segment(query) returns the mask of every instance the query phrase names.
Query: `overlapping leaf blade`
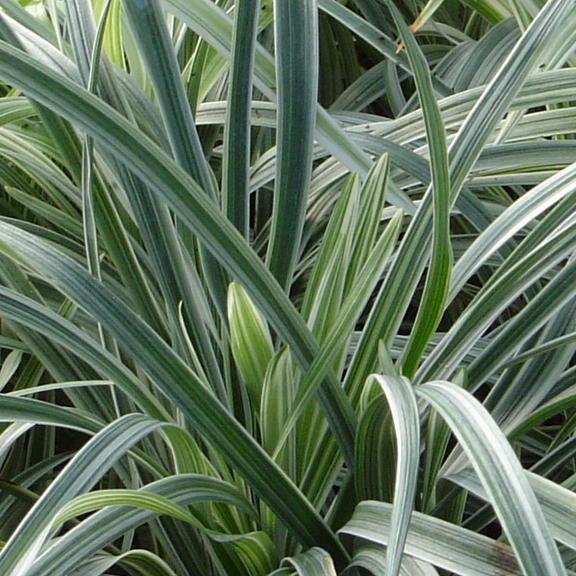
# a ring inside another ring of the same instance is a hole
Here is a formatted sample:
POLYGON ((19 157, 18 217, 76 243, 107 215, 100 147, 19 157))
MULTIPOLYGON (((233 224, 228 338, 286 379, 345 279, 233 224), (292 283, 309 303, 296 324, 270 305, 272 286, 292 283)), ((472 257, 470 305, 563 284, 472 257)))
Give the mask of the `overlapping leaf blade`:
POLYGON ((468 393, 454 385, 446 382, 430 382, 418 388, 418 395, 432 404, 442 415, 461 444, 486 490, 490 495, 497 515, 524 571, 533 574, 566 574, 565 569, 541 509, 511 446, 485 409, 468 393))

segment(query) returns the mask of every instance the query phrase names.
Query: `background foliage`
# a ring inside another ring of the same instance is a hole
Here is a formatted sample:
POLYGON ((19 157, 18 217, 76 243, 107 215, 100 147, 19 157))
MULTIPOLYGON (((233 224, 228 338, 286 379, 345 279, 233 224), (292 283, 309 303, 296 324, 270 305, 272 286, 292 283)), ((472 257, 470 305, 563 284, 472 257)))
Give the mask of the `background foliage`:
POLYGON ((496 576, 504 574, 565 575, 576 569, 576 365, 576 139, 576 8, 571 0, 7 0, 0 0, 0 569, 0 574, 16 576, 320 575, 351 574, 496 576))

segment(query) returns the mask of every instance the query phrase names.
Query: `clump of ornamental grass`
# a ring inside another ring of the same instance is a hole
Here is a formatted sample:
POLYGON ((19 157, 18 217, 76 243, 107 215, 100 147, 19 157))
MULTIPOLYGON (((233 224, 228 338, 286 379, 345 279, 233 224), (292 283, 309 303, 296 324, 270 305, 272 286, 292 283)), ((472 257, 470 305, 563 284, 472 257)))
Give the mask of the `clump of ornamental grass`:
POLYGON ((565 575, 576 569, 575 419, 576 393, 576 239, 575 16, 573 0, 405 2, 401 0, 5 0, 0 3, 0 413, 0 574, 8 576, 384 575, 565 575))

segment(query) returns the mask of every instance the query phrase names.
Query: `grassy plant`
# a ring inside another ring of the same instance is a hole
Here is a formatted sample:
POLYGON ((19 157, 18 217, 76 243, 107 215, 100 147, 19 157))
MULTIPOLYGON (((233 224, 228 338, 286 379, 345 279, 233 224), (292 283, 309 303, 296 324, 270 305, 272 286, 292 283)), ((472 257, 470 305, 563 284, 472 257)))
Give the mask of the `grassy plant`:
POLYGON ((576 365, 576 104, 576 13, 573 0, 431 0, 427 3, 373 0, 0 0, 0 574, 10 576, 362 575, 562 576, 576 571, 576 365))

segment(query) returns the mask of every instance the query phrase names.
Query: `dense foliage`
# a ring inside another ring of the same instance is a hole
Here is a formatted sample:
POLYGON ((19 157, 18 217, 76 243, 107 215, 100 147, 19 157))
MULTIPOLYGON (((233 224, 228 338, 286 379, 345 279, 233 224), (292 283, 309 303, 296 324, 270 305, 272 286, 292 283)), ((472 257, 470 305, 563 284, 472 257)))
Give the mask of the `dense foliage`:
POLYGON ((557 576, 576 570, 576 54, 575 0, 236 0, 0 0, 0 575, 9 576, 362 575, 557 576))

